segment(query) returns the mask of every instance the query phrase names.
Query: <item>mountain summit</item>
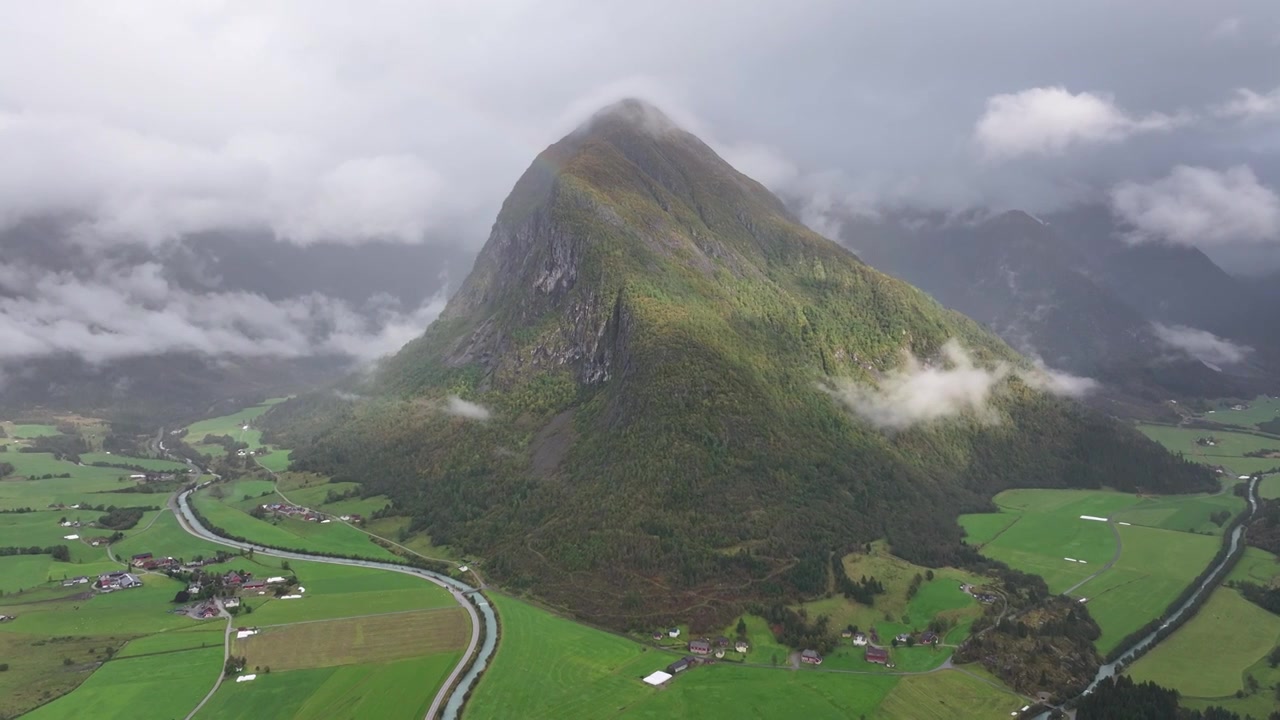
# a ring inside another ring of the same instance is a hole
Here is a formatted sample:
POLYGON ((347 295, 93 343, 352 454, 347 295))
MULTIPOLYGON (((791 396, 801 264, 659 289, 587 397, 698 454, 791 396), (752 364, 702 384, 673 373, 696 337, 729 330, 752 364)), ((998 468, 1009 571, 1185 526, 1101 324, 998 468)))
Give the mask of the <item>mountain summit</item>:
POLYGON ((886 537, 898 554, 924 563, 948 562, 962 549, 956 513, 986 508, 993 492, 1014 485, 1101 485, 1172 490, 1205 487, 1211 479, 1124 428, 1033 389, 1018 377, 1026 362, 988 332, 797 223, 777 198, 647 104, 624 100, 539 154, 507 198, 471 274, 434 325, 384 365, 355 404, 317 396, 286 403, 267 419, 295 449, 296 467, 363 482, 366 494, 386 494, 434 540, 482 557, 490 577, 614 626, 645 626, 679 617, 719 623, 748 600, 779 601, 826 592, 831 554, 886 537), (876 412, 852 414, 834 387, 853 388, 876 412), (896 417, 891 434, 872 423, 885 414, 896 417))

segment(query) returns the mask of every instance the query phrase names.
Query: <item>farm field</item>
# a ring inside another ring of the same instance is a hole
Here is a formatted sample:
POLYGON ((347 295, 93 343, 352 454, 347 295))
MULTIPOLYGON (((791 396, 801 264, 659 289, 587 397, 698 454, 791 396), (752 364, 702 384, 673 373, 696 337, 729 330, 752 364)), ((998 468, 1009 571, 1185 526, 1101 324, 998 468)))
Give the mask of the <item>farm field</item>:
POLYGON ((226 435, 246 443, 254 450, 262 447, 260 431, 252 427, 252 421, 276 404, 282 402, 287 398, 274 398, 227 415, 199 421, 187 427, 186 441, 202 452, 211 452, 207 448, 213 448, 214 454, 221 454, 224 450, 219 446, 205 446, 198 444, 207 435, 221 436, 226 435), (245 424, 250 424, 249 430, 243 429, 245 424))
POLYGON ((1208 564, 1221 546, 1221 539, 1217 537, 1136 526, 1119 526, 1123 550, 1116 566, 1072 592, 1073 596, 1086 598, 1090 613, 1102 629, 1102 635, 1095 644, 1102 653, 1108 652, 1125 637, 1162 613, 1208 564))
POLYGON ((1280 399, 1275 399, 1262 395, 1247 402, 1248 407, 1242 410, 1235 410, 1231 409, 1234 402, 1225 400, 1217 402, 1212 413, 1207 412, 1200 414, 1201 418, 1219 423, 1249 427, 1257 427, 1259 423, 1263 423, 1280 417, 1280 399))
POLYGON ((1280 474, 1272 474, 1264 477, 1260 482, 1258 488, 1258 492, 1259 496, 1265 499, 1275 499, 1280 498, 1280 474))
POLYGON ((931 674, 901 678, 881 704, 875 717, 884 720, 978 720, 984 718, 1008 717, 1009 713, 1025 705, 1026 701, 1016 695, 1002 691, 965 672, 955 669, 931 674))
POLYGON ((983 554, 1044 578, 1053 592, 1062 592, 1101 569, 1115 555, 1117 532, 1123 549, 1114 567, 1071 592, 1074 597, 1085 598, 1092 616, 1103 630, 1096 647, 1104 654, 1127 635, 1161 613, 1204 568, 1219 548, 1221 528, 1207 519, 1213 511, 1237 511, 1241 499, 1225 495, 1168 496, 1151 498, 1108 491, 1023 489, 1007 491, 995 497, 1000 513, 961 516, 961 525, 972 532, 970 543, 979 546, 983 554), (1219 536, 1176 531, 1163 526, 1198 529, 1202 532, 1217 531, 1219 536), (1117 521, 1114 533, 1110 524, 1080 517, 1110 517, 1117 521))
POLYGON ((0 423, 12 439, 22 439, 53 436, 61 434, 55 426, 44 424, 17 424, 9 422, 0 423))
POLYGON ((1104 517, 1139 502, 1136 496, 1106 491, 1071 490, 1008 490, 996 496, 995 503, 1001 508, 997 515, 1009 523, 998 535, 990 536, 990 530, 996 523, 987 515, 963 515, 959 523, 967 530, 977 517, 977 528, 991 537, 980 548, 983 554, 1006 563, 1015 568, 1042 576, 1052 592, 1061 592, 1093 573, 1113 557, 1116 548, 1114 534, 1107 523, 1080 519, 1082 515, 1104 517))
POLYGON ((448 591, 419 577, 403 573, 292 560, 290 567, 306 591, 303 598, 296 600, 268 599, 260 606, 254 601, 253 623, 260 626, 366 615, 457 606, 448 591))
MULTIPOLYGON (((969 621, 981 614, 981 606, 974 598, 960 589, 962 583, 982 584, 983 578, 952 568, 933 569, 933 580, 927 579, 929 570, 893 556, 883 543, 874 543, 870 554, 856 553, 843 558, 846 573, 852 578, 875 577, 885 587, 885 593, 876 597, 874 608, 862 605, 838 595, 801 605, 813 617, 828 615, 832 629, 853 625, 865 631, 874 626, 883 639, 906 632, 926 629, 932 619, 942 618, 954 625, 969 621), (909 585, 917 574, 921 575, 922 582, 915 596, 907 599, 909 585)), ((857 655, 858 670, 865 664, 860 649, 857 655)))
POLYGON ((424 716, 434 694, 457 662, 457 655, 439 654, 424 657, 387 663, 355 665, 259 674, 254 681, 242 683, 226 682, 197 716, 195 720, 326 720, 330 718, 419 718, 424 716))
MULTIPOLYGON (((946 671, 910 678, 884 674, 852 674, 828 671, 828 666, 797 671, 724 662, 690 669, 656 690, 641 683, 640 678, 684 655, 665 652, 567 620, 508 596, 496 595, 490 597, 503 619, 503 645, 468 703, 465 720, 514 717, 563 719, 611 717, 638 720, 689 718, 861 717, 900 720, 919 718, 960 719, 1002 716, 1026 703, 960 671, 946 671)), ((764 638, 771 637, 759 618, 747 617, 748 633, 754 645, 747 661, 767 665, 776 653, 785 667, 788 650, 764 638)))
POLYGON ((259 465, 268 470, 274 472, 282 472, 288 469, 291 457, 291 451, 287 450, 278 449, 264 455, 256 455, 255 458, 259 465))
POLYGON ((359 514, 367 518, 374 512, 385 507, 390 501, 384 496, 374 496, 367 498, 354 497, 330 502, 325 502, 331 492, 336 495, 359 488, 359 483, 349 482, 332 483, 322 476, 306 473, 283 472, 278 477, 278 491, 293 503, 332 514, 359 514))
POLYGON ((0 673, 0 717, 9 717, 71 691, 91 674, 109 646, 117 649, 127 640, 128 636, 104 636, 53 638, 47 635, 31 635, 0 631, 0 655, 10 666, 8 671, 0 673), (69 666, 63 661, 69 657, 74 663, 69 666))
POLYGON ((255 636, 233 640, 233 654, 247 658, 247 665, 269 667, 276 671, 391 661, 438 653, 459 655, 470 639, 469 621, 465 609, 455 606, 443 608, 265 627, 255 636))
MULTIPOLYGON (((88 465, 99 463, 122 464, 142 467, 148 470, 161 471, 185 472, 187 468, 185 464, 166 459, 133 457, 125 455, 118 455, 101 452, 83 453, 80 457, 83 464, 88 465)), ((117 473, 122 470, 117 468, 117 473)))
POLYGON ((1275 586, 1280 577, 1280 562, 1275 555, 1260 549, 1252 547, 1246 547, 1243 555, 1232 570, 1227 576, 1224 582, 1242 581, 1251 582, 1266 586, 1275 586))
POLYGON ((212 621, 142 637, 131 641, 114 656, 118 659, 210 647, 222 648, 224 644, 225 627, 222 621, 212 621))
POLYGON ((211 688, 222 666, 223 652, 221 648, 208 648, 157 655, 107 661, 74 691, 23 716, 30 720, 78 720, 85 717, 88 708, 94 718, 118 718, 122 719, 184 717, 211 688))
MULTIPOLYGON (((221 485, 214 485, 198 491, 192 499, 197 509, 213 524, 232 534, 266 545, 278 547, 382 559, 395 559, 394 555, 371 541, 369 536, 350 526, 337 521, 323 523, 287 518, 253 518, 247 510, 262 503, 278 500, 274 495, 262 499, 253 492, 241 493, 232 488, 222 500, 212 496, 221 485), (244 494, 250 494, 251 500, 242 500, 244 494), (242 504, 247 509, 240 509, 237 504, 242 504)), ((267 481, 255 481, 253 487, 257 488, 258 484, 267 481)))
POLYGON ((1128 672, 1136 681, 1153 680, 1167 687, 1176 687, 1183 696, 1202 698, 1224 698, 1244 689, 1244 672, 1263 659, 1280 641, 1280 618, 1247 601, 1234 589, 1219 587, 1194 618, 1130 667, 1128 672), (1203 662, 1205 648, 1213 648, 1213 662, 1203 662))
POLYGON ((147 522, 140 523, 137 529, 122 540, 112 545, 113 552, 119 557, 127 558, 133 555, 148 552, 161 556, 168 556, 190 560, 200 557, 214 557, 220 552, 229 553, 234 551, 230 548, 195 537, 183 530, 178 521, 171 511, 165 510, 147 527, 147 522))
MULTIPOLYGON (((1161 425, 1138 424, 1137 429, 1174 452, 1181 453, 1188 459, 1208 465, 1222 465, 1235 475, 1248 474, 1265 471, 1280 466, 1280 458, 1256 458, 1244 457, 1245 453, 1265 449, 1274 449, 1280 452, 1280 440, 1225 430, 1170 427, 1161 425), (1197 445, 1197 439, 1213 437, 1216 444, 1212 446, 1197 445)), ((1215 415, 1208 418, 1220 422, 1215 415)))

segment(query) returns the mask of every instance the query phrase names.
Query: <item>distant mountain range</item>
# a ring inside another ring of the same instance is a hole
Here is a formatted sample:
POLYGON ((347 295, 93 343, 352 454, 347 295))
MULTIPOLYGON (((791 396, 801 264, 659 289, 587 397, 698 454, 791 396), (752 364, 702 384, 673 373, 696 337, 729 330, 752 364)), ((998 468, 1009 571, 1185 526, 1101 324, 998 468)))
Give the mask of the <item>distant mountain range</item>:
MULTIPOLYGON (((132 243, 96 249, 77 242, 68 221, 47 220, 26 223, 0 234, 0 301, 38 293, 41 281, 65 282, 68 288, 103 285, 103 277, 122 276, 139 267, 158 267, 162 292, 187 294, 198 311, 216 315, 225 296, 249 293, 279 304, 311 298, 337 303, 375 328, 381 317, 412 313, 446 287, 449 277, 460 278, 471 263, 471 252, 456 246, 368 242, 357 245, 321 244, 298 246, 260 234, 230 233, 195 236, 152 248, 132 243), (29 281, 37 287, 13 289, 5 284, 6 276, 17 285, 29 281)), ((330 352, 247 353, 228 347, 209 352, 150 348, 143 341, 123 336, 124 351, 104 360, 70 350, 32 357, 0 357, 0 408, 22 410, 38 407, 94 413, 145 424, 200 417, 213 403, 224 400, 255 401, 265 396, 297 392, 340 378, 352 369, 351 358, 337 350, 330 352)), ((306 329, 321 334, 331 330, 320 324, 306 329)), ((252 340, 252 328, 234 329, 252 340)), ((153 300, 159 310, 168 298, 153 300)))
POLYGON ((957 215, 889 209, 874 216, 848 214, 843 219, 840 241, 872 265, 916 285, 944 303, 986 325, 1017 349, 1060 369, 1102 381, 1107 397, 1149 403, 1173 397, 1246 395, 1273 390, 1280 331, 1255 284, 1230 277, 1197 249, 1156 243, 1129 244, 1104 208, 1087 207, 1042 218, 1018 211, 995 214, 974 211, 957 215))
POLYGON ((953 562, 963 550, 955 514, 989 507, 989 496, 1006 487, 1080 485, 1173 491, 1214 486, 1206 470, 1173 457, 1129 428, 1045 392, 1057 382, 980 326, 804 227, 777 198, 651 106, 630 100, 611 107, 539 155, 513 188, 470 275, 428 331, 383 364, 374 378, 281 404, 262 418, 272 441, 294 448, 295 467, 364 483, 364 493, 389 495, 434 541, 484 556, 486 571, 509 588, 529 588, 545 599, 609 625, 646 627, 678 617, 716 628, 750 601, 778 601, 827 592, 832 558, 881 537, 905 558, 931 564, 953 562))

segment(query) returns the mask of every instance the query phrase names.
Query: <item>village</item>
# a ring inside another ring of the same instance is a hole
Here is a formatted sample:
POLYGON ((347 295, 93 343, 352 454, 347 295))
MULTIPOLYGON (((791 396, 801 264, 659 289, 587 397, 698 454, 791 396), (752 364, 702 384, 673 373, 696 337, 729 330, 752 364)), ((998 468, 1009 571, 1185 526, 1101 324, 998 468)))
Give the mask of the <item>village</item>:
MULTIPOLYGON (((308 508, 284 502, 267 503, 257 506, 250 514, 255 517, 260 518, 270 514, 280 517, 287 517, 310 522, 327 523, 331 522, 332 518, 326 514, 314 511, 308 508)), ((361 523, 364 519, 362 515, 352 513, 337 516, 340 521, 352 523, 361 523)))

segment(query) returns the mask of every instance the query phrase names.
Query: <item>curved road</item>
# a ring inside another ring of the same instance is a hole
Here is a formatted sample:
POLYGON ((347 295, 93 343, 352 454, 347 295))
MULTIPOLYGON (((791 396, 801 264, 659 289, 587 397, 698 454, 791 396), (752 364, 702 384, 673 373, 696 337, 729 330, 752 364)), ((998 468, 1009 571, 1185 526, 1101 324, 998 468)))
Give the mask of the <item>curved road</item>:
POLYGON ((169 505, 185 531, 207 541, 242 550, 251 550, 258 554, 281 558, 378 569, 418 576, 449 590, 453 597, 470 614, 472 632, 468 648, 435 697, 426 715, 426 720, 442 717, 446 720, 454 720, 458 717, 463 699, 486 665, 496 646, 497 619, 491 607, 475 588, 447 576, 426 570, 382 562, 315 556, 304 553, 272 549, 230 540, 214 534, 201 525, 190 512, 188 501, 191 489, 170 496, 169 505), (474 663, 454 689, 453 685, 474 655, 474 663), (480 642, 481 621, 485 628, 484 643, 480 642), (475 605, 466 598, 467 593, 476 598, 475 605))
POLYGON ((227 623, 224 635, 224 658, 223 669, 219 674, 212 689, 187 716, 185 720, 191 720, 202 709, 218 690, 226 676, 225 669, 226 664, 230 657, 230 642, 233 625, 233 618, 219 599, 214 600, 218 608, 220 617, 225 617, 227 623))

